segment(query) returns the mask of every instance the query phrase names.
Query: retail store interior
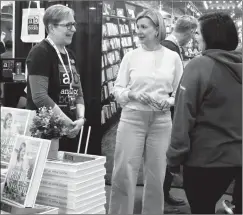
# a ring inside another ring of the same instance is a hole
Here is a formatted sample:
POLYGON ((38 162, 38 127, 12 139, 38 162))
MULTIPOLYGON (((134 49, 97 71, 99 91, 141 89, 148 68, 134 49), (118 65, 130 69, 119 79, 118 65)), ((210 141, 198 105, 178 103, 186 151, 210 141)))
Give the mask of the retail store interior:
MULTIPOLYGON (((228 13, 234 21, 237 28, 240 42, 239 47, 242 47, 242 1, 238 0, 221 0, 215 1, 191 0, 193 1, 181 0, 140 1, 57 1, 49 0, 51 1, 32 1, 30 5, 28 1, 0 1, 1 11, 0 17, 1 21, 0 29, 1 31, 1 40, 4 41, 6 50, 1 54, 0 63, 0 73, 1 89, 0 102, 2 106, 17 108, 25 108, 25 100, 24 91, 26 84, 25 61, 30 50, 36 43, 26 43, 22 41, 21 34, 22 10, 29 7, 34 8, 38 7, 45 8, 58 3, 71 7, 76 14, 75 18, 78 25, 77 31, 69 48, 73 50, 76 55, 78 64, 80 71, 81 80, 84 93, 87 122, 84 128, 84 138, 79 152, 84 154, 85 146, 85 141, 88 134, 88 126, 92 126, 92 131, 90 135, 88 154, 101 155, 106 157, 106 173, 105 177, 107 196, 106 212, 108 209, 109 197, 117 129, 122 109, 112 93, 121 61, 125 54, 139 46, 139 41, 136 30, 136 16, 142 11, 147 8, 153 8, 159 10, 163 16, 166 27, 166 36, 170 35, 176 21, 180 16, 189 15, 197 18, 206 13, 216 11, 222 11, 228 13)), ((202 53, 194 37, 186 46, 182 47, 182 51, 183 65, 186 66, 188 62, 202 53)), ((141 163, 137 184, 134 214, 140 214, 141 212, 143 181, 143 166, 141 163)), ((174 196, 181 198, 187 201, 185 194, 182 188, 182 178, 179 176, 174 178, 171 191, 174 196)), ((181 206, 177 206, 165 205, 165 213, 179 213, 190 214, 190 208, 188 204, 181 206)), ((222 213, 222 199, 231 200, 232 187, 230 187, 227 192, 217 204, 217 213, 222 213)))

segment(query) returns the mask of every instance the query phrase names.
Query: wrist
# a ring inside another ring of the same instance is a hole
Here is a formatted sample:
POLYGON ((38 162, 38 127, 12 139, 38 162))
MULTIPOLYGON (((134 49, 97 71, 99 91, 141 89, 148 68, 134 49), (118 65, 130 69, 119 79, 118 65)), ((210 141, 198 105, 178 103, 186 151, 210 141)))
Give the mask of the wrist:
POLYGON ((84 116, 80 116, 79 115, 78 120, 83 120, 85 124, 86 121, 86 118, 84 116))
POLYGON ((168 98, 167 101, 171 106, 174 106, 175 98, 172 96, 168 98))
POLYGON ((133 92, 131 91, 129 91, 128 94, 128 98, 131 100, 135 100, 135 97, 133 92))

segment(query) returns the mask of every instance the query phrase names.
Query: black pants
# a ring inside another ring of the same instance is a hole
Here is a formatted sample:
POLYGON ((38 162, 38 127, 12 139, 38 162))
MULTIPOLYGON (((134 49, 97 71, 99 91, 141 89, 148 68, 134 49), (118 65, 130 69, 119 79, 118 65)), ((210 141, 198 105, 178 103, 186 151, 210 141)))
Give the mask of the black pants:
POLYGON ((165 199, 169 197, 169 194, 171 186, 173 180, 173 176, 172 175, 168 170, 168 168, 166 168, 166 173, 163 186, 164 194, 165 199))
POLYGON ((188 167, 184 166, 183 171, 183 179, 185 192, 191 209, 192 214, 215 214, 215 206, 218 201, 226 191, 230 184, 235 178, 235 185, 233 193, 233 197, 235 206, 236 206, 235 211, 236 214, 242 214, 242 167, 234 167, 208 168, 192 167, 188 167))

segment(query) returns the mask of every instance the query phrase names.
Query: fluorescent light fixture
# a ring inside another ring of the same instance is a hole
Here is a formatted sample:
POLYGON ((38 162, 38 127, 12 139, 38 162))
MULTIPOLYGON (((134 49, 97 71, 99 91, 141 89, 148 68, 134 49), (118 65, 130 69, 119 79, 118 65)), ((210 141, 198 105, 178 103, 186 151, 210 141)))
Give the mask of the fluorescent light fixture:
POLYGON ((216 3, 219 3, 217 0, 216 3))
POLYGON ((208 6, 206 1, 202 2, 204 3, 204 6, 206 10, 208 10, 208 6))
POLYGON ((92 10, 96 10, 96 7, 91 7, 88 9, 92 10))

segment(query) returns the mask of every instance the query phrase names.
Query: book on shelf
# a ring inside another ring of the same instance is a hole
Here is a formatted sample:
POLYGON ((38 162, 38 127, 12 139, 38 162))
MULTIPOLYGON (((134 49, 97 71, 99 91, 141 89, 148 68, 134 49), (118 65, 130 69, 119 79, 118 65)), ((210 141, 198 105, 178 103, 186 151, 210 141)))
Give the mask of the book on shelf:
POLYGON ((130 27, 126 24, 119 24, 120 32, 122 34, 129 34, 130 33, 129 28, 130 27))
POLYGON ((2 200, 22 207, 34 207, 35 202, 40 183, 42 177, 50 146, 51 141, 20 135, 16 137, 8 168, 8 170, 5 178, 4 185, 2 192, 2 200))
POLYGON ((133 18, 135 18, 135 14, 133 9, 129 9, 128 7, 127 11, 128 17, 133 18))
POLYGON ((106 121, 105 116, 104 110, 102 108, 101 113, 101 124, 105 124, 106 121))
POLYGON ((16 135, 23 135, 30 136, 30 131, 29 131, 32 121, 32 120, 35 115, 35 111, 19 109, 15 108, 3 107, 1 107, 1 163, 5 163, 6 165, 9 163, 16 135))
POLYGON ((124 13, 124 9, 122 8, 118 8, 116 9, 117 15, 117 16, 121 17, 125 17, 124 13))
POLYGON ((111 93, 109 94, 113 94, 114 84, 116 82, 113 81, 108 82, 108 86, 107 84, 108 87, 108 91, 111 93))
POLYGON ((108 22, 108 23, 103 24, 102 27, 103 29, 102 30, 103 34, 101 35, 106 36, 119 36, 118 26, 117 24, 108 22))
POLYGON ((102 70, 101 75, 101 83, 102 85, 104 81, 105 83, 106 79, 105 76, 105 72, 103 68, 102 70))
POLYGON ((132 46, 132 38, 130 37, 124 37, 120 39, 122 40, 121 41, 123 48, 128 46, 132 46))
POLYGON ((105 84, 103 87, 104 91, 104 96, 106 100, 109 96, 108 88, 105 84))

